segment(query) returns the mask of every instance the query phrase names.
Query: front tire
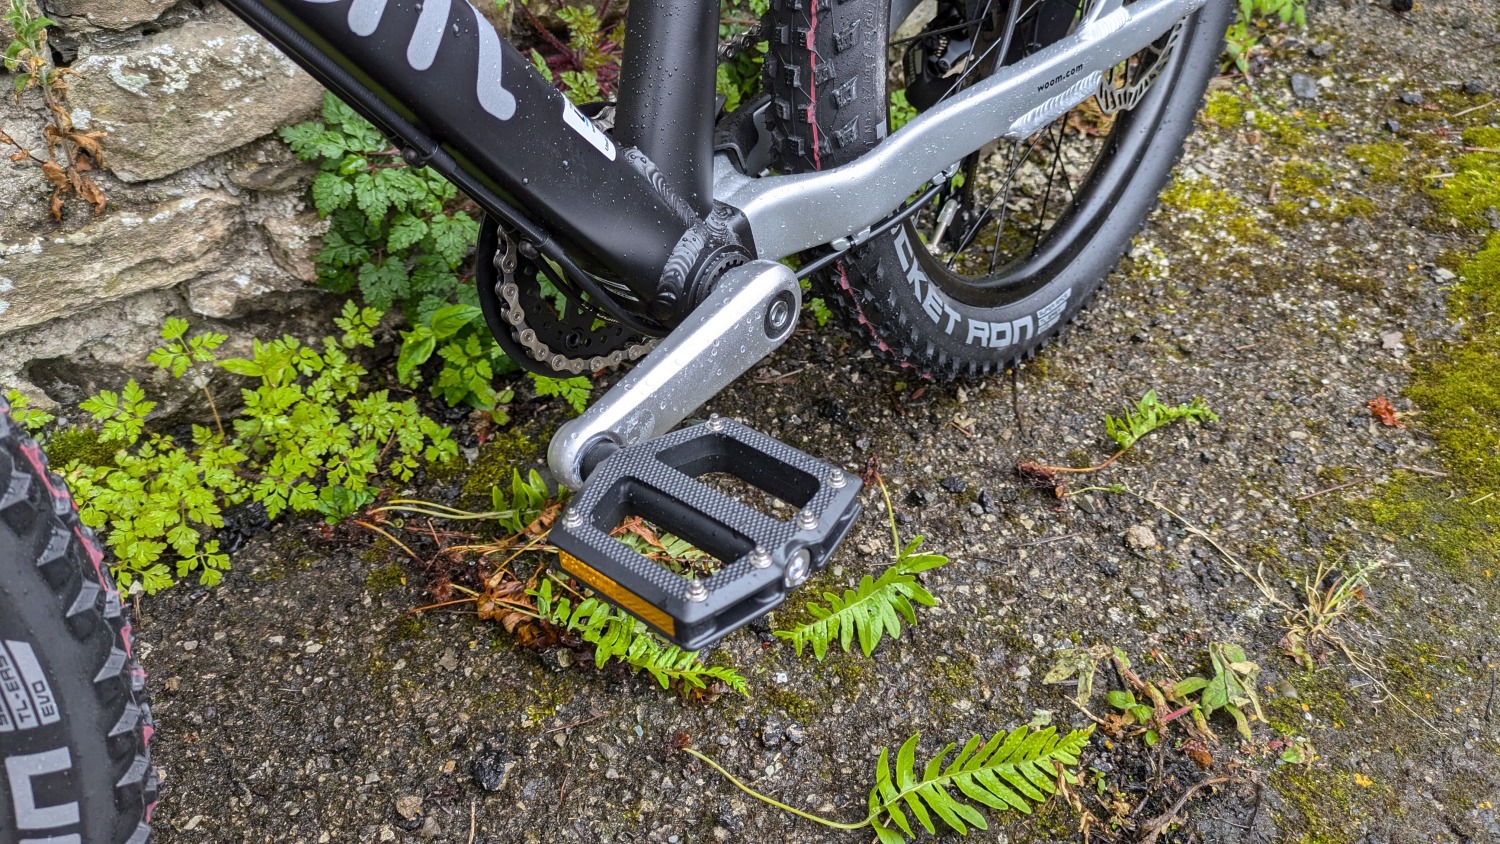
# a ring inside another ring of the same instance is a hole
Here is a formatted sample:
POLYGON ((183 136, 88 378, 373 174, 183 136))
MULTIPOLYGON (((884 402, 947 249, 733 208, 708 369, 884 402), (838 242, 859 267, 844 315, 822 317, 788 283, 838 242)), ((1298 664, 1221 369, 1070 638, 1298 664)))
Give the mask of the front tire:
MULTIPOLYGON (((929 250, 923 235, 939 231, 937 208, 923 211, 895 230, 852 249, 817 277, 822 293, 879 352, 921 375, 942 378, 981 376, 1013 366, 1046 344, 1086 305, 1115 266, 1146 219, 1180 154, 1209 80, 1217 71, 1224 33, 1234 12, 1230 0, 1214 0, 1185 22, 1175 48, 1134 107, 1110 117, 1107 136, 1092 144, 1095 161, 1080 185, 1069 184, 1068 200, 1048 219, 1053 183, 1047 182, 1046 198, 1029 200, 1038 238, 1007 253, 1001 248, 1016 237, 1006 226, 1006 212, 985 214, 976 165, 1002 153, 995 146, 967 159, 961 172, 968 176, 964 214, 974 220, 967 235, 950 234, 943 242, 958 245, 951 255, 929 250), (988 256, 969 254, 982 246, 988 256)), ((768 19, 770 43, 764 80, 774 99, 767 119, 782 169, 792 173, 828 169, 854 160, 884 138, 888 124, 889 0, 774 0, 768 19)), ((1049 134, 1061 162, 1074 113, 1014 149, 1037 149, 1049 134)), ((1007 207, 1016 170, 1003 177, 1007 207)), ((1052 4, 1075 4, 1078 0, 1047 0, 1052 4)), ((965 197, 960 184, 951 196, 965 197)))
POLYGON ((38 445, 25 438, 0 399, 0 842, 53 842, 57 844, 145 844, 150 839, 149 818, 157 799, 157 775, 149 760, 154 721, 145 698, 144 675, 135 662, 129 614, 111 580, 99 544, 81 523, 61 478, 49 473, 38 445))

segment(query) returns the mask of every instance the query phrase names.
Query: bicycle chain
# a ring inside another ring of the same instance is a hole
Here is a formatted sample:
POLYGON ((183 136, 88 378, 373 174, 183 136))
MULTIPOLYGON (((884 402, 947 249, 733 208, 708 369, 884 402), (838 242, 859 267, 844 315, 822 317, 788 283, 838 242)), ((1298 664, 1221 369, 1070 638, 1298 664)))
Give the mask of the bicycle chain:
MULTIPOLYGON (((498 232, 499 244, 492 261, 501 278, 495 289, 505 306, 504 320, 510 327, 515 339, 533 359, 560 373, 578 374, 616 367, 627 361, 636 361, 654 349, 659 342, 658 337, 631 343, 608 353, 581 357, 570 356, 556 350, 544 340, 537 327, 528 323, 526 307, 521 300, 521 289, 515 278, 521 261, 515 241, 503 230, 498 232)), ((717 52, 718 62, 727 62, 741 55, 762 39, 763 23, 757 22, 754 26, 720 44, 717 52)))
POLYGON ((526 307, 521 300, 521 289, 515 277, 521 265, 515 241, 502 229, 498 234, 499 244, 492 261, 501 278, 495 289, 505 306, 504 321, 511 327, 512 335, 533 359, 560 373, 580 374, 616 367, 625 362, 638 360, 655 348, 659 340, 651 338, 642 342, 633 342, 604 354, 574 357, 555 350, 542 337, 542 333, 528 323, 526 307))
POLYGON ((763 33, 764 21, 758 21, 755 25, 722 43, 718 47, 717 56, 720 63, 730 61, 745 52, 757 42, 763 39, 763 33))

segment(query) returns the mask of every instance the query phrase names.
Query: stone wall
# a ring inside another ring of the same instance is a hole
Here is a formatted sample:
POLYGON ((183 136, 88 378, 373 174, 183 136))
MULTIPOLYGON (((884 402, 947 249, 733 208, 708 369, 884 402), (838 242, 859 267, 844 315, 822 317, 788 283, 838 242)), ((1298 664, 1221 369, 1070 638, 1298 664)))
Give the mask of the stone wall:
MULTIPOLYGON (((321 87, 216 3, 172 0, 32 0, 60 26, 51 29, 51 45, 60 62, 70 67, 69 99, 77 128, 104 132, 104 173, 94 173, 108 203, 103 214, 70 200, 59 223, 49 215, 50 187, 34 165, 0 159, 0 388, 18 387, 43 405, 68 404, 101 387, 116 389, 125 377, 150 377, 144 358, 166 316, 184 315, 198 328, 214 327, 247 345, 249 336, 285 330, 327 331, 330 323, 323 295, 308 287, 323 225, 304 198, 314 169, 296 161, 273 134, 278 126, 315 116, 323 98, 321 87)), ((37 91, 0 98, 0 127, 23 144, 38 147, 47 116, 37 91)), ((0 71, 0 84, 9 92, 11 79, 0 71)), ((10 32, 0 32, 0 46, 10 41, 10 32)))

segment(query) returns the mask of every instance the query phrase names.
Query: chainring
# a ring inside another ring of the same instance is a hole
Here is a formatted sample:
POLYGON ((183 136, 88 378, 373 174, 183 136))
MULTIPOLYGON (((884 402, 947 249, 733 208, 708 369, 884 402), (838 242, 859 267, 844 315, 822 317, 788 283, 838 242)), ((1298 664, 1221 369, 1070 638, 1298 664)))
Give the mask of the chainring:
POLYGON ((537 263, 511 251, 492 218, 482 222, 477 251, 476 280, 482 310, 493 336, 510 357, 525 370, 550 377, 567 377, 613 368, 646 355, 658 341, 635 334, 616 323, 601 318, 572 299, 559 295, 554 299, 544 294, 542 283, 544 275, 537 263))

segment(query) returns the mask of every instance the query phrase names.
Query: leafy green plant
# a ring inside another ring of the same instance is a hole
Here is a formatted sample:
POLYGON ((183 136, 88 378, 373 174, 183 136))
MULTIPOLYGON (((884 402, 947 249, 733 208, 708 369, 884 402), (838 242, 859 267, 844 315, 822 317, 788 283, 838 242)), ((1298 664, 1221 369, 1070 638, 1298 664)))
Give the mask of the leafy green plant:
POLYGON ((1218 421, 1218 416, 1209 409, 1201 397, 1195 398, 1190 402, 1172 406, 1162 405, 1154 389, 1149 391, 1132 407, 1127 405, 1123 416, 1119 418, 1105 415, 1105 430, 1118 444, 1122 452, 1134 446, 1139 440, 1160 428, 1177 420, 1218 421))
POLYGON ((333 522, 374 500, 379 475, 409 480, 422 459, 439 463, 458 454, 447 429, 422 415, 413 401, 392 402, 386 390, 365 391, 365 370, 347 355, 352 348, 374 345, 371 330, 379 321, 380 312, 349 303, 336 322, 343 331, 339 340, 323 338, 321 351, 289 336, 269 342, 255 341, 251 358, 218 360, 213 355, 223 336, 207 333, 188 338, 186 322, 170 320, 162 332, 165 345, 152 353, 149 360, 176 377, 186 377, 207 363, 250 380, 241 393, 245 409, 232 420, 232 433, 194 425, 189 442, 146 430, 146 419, 156 406, 133 379, 119 393, 105 390, 81 404, 99 425, 99 440, 117 447, 110 460, 97 465, 74 460, 62 469, 79 503, 81 521, 106 533, 106 540, 117 559, 113 572, 124 587, 138 581, 151 594, 196 571, 204 585, 216 584, 230 563, 210 531, 223 527, 223 508, 249 501, 261 503, 272 520, 287 510, 320 513, 333 522))
POLYGON ((617 659, 637 672, 645 671, 665 689, 675 686, 685 692, 702 692, 716 682, 748 698, 748 687, 745 678, 730 666, 706 666, 696 653, 662 643, 632 616, 596 598, 571 599, 566 596, 554 596, 552 577, 542 577, 536 589, 527 592, 536 602, 537 616, 556 626, 569 630, 594 646, 594 658, 597 668, 617 659))
POLYGON ((1294 25, 1300 29, 1306 27, 1306 14, 1307 0, 1239 0, 1237 18, 1230 27, 1226 36, 1226 56, 1239 72, 1246 73, 1249 68, 1249 51, 1258 43, 1262 33, 1274 23, 1294 25))
POLYGON ((1008 732, 999 731, 987 740, 978 735, 971 737, 945 767, 945 761, 958 745, 950 742, 917 773, 916 748, 921 733, 913 735, 900 746, 892 769, 889 748, 882 748, 876 764, 875 783, 869 794, 867 817, 854 823, 842 823, 793 808, 751 789, 707 756, 689 747, 683 751, 706 763, 751 797, 825 826, 851 831, 871 826, 881 844, 900 844, 917 835, 908 812, 925 831, 935 834, 939 825, 966 835, 970 828, 989 829, 983 814, 965 799, 997 811, 1015 811, 1025 814, 1059 790, 1058 781, 1078 782, 1074 770, 1093 730, 1092 726, 1060 737, 1055 727, 1034 731, 1025 725, 1008 732))
POLYGON ((322 120, 285 128, 279 133, 301 160, 320 162, 311 193, 318 212, 331 220, 317 264, 321 285, 341 293, 358 288, 367 303, 383 311, 401 302, 412 318, 424 318, 456 299, 478 305, 472 289, 461 284, 460 269, 477 239, 478 223, 467 211, 473 206, 451 184, 427 168, 407 168, 400 155, 374 127, 331 94, 325 96, 322 120))
MULTIPOLYGON (((1094 466, 1081 468, 1043 465, 1028 461, 1018 465, 1017 470, 1025 477, 1054 483, 1058 474, 1081 474, 1097 472, 1111 465, 1142 439, 1163 426, 1179 420, 1189 420, 1202 422, 1218 421, 1219 417, 1207 405, 1201 397, 1171 407, 1161 403, 1153 388, 1138 401, 1125 407, 1124 415, 1118 418, 1105 414, 1105 430, 1119 446, 1119 450, 1105 461, 1094 466)), ((1059 485, 1059 497, 1063 496, 1066 490, 1059 485)))
POLYGON ((30 398, 16 390, 9 390, 6 394, 6 399, 10 406, 10 414, 12 419, 31 435, 37 436, 55 419, 54 415, 30 407, 30 398))
POLYGON ((810 601, 805 608, 814 619, 791 629, 774 631, 775 636, 791 641, 799 657, 806 646, 811 645, 815 659, 822 662, 830 645, 836 641, 845 653, 849 652, 857 635, 863 654, 868 657, 887 633, 894 639, 900 638, 902 617, 913 627, 917 623, 915 605, 935 606, 938 600, 918 582, 915 575, 946 565, 950 560, 945 556, 919 553, 923 540, 920 536, 903 546, 897 531, 888 492, 881 481, 881 489, 885 496, 897 559, 876 578, 866 574, 855 589, 846 589, 842 596, 832 592, 824 592, 822 596, 827 606, 810 601))
POLYGON ((813 620, 788 630, 776 630, 775 635, 791 642, 799 656, 809 644, 816 659, 822 662, 830 645, 836 641, 845 652, 849 652, 857 635, 864 656, 869 656, 887 633, 894 639, 900 637, 902 617, 911 625, 917 624, 914 605, 935 606, 938 602, 916 579, 915 574, 942 566, 949 562, 946 557, 929 554, 918 554, 923 539, 919 537, 900 550, 897 560, 876 578, 866 574, 855 589, 846 589, 842 596, 826 591, 822 596, 827 606, 810 601, 806 608, 813 620))
POLYGON ((520 6, 547 48, 546 54, 538 50, 532 52, 532 64, 543 77, 557 85, 574 104, 579 105, 603 100, 613 95, 619 76, 621 53, 625 38, 623 21, 606 31, 598 9, 591 4, 582 3, 575 5, 559 5, 554 12, 566 28, 566 41, 560 39, 544 26, 525 5, 520 6))
POLYGON ((583 413, 587 405, 592 388, 592 384, 587 378, 580 376, 564 379, 559 379, 528 373, 538 396, 544 397, 553 396, 561 398, 573 411, 575 415, 583 413))

